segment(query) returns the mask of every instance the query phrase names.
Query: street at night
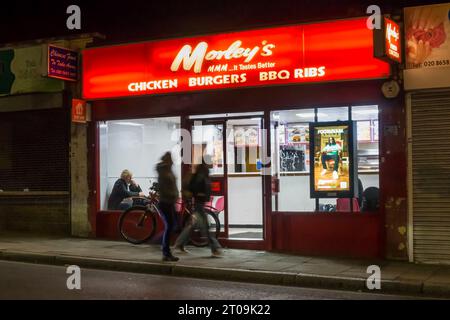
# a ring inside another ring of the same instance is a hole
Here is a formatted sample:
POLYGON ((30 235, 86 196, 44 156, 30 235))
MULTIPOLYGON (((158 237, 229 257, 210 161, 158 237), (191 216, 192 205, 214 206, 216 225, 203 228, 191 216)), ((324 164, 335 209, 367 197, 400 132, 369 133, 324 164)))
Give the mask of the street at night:
POLYGON ((7 1, 0 6, 0 300, 278 300, 450 300, 450 0, 215 0, 59 1, 7 1))
POLYGON ((81 290, 69 290, 66 285, 68 276, 64 267, 0 261, 0 299, 99 299, 168 300, 261 300, 324 300, 335 299, 339 300, 360 299, 369 300, 418 299, 418 297, 342 291, 313 289, 294 287, 207 280, 199 279, 149 275, 133 273, 88 269, 81 270, 81 290))

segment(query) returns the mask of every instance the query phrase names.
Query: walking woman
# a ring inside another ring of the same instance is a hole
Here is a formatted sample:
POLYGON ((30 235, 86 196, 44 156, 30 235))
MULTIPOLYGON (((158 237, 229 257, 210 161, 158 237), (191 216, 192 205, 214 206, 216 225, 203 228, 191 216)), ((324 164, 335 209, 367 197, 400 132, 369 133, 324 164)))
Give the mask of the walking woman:
POLYGON ((172 255, 170 248, 170 236, 175 224, 175 204, 178 198, 178 189, 176 183, 176 179, 172 170, 173 160, 170 152, 166 152, 161 159, 161 162, 157 164, 156 169, 158 173, 159 197, 160 195, 159 206, 160 212, 165 225, 164 233, 162 243, 162 247, 163 261, 177 261, 180 259, 172 255))
POLYGON ((211 192, 211 184, 209 174, 209 169, 207 164, 204 162, 198 165, 195 172, 192 177, 189 184, 189 190, 192 194, 194 198, 194 206, 195 214, 194 212, 195 219, 188 224, 179 236, 174 247, 183 252, 186 252, 184 245, 188 242, 190 234, 195 224, 197 224, 201 230, 202 236, 207 236, 212 255, 213 256, 219 256, 221 255, 219 242, 215 237, 210 234, 209 230, 207 214, 204 209, 205 203, 210 200, 211 192))

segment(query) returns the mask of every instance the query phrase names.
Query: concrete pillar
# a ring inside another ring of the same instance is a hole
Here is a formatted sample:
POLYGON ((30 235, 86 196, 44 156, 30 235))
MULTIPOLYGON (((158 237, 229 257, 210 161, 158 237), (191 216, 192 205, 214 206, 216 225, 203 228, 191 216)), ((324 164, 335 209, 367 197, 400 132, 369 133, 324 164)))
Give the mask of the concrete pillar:
POLYGON ((89 195, 88 178, 88 161, 87 156, 88 152, 87 145, 87 125, 83 124, 71 123, 71 130, 70 160, 71 166, 71 232, 72 236, 81 237, 88 237, 90 233, 91 229, 88 217, 88 199, 89 195))

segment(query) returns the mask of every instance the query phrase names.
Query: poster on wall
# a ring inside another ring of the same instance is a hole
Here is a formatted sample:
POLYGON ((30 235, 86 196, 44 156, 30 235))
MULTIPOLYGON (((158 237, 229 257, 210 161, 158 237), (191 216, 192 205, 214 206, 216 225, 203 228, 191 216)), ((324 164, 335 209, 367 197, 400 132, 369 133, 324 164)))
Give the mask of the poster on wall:
POLYGON ((284 145, 286 142, 286 129, 285 125, 279 125, 277 129, 278 131, 278 141, 279 145, 284 145))
POLYGON ((243 127, 236 127, 234 131, 234 143, 236 147, 244 147, 245 145, 245 131, 243 127))
POLYGON ((307 124, 305 125, 290 125, 288 128, 288 143, 293 143, 308 142, 309 140, 309 128, 307 124))
POLYGON ((406 69, 414 69, 448 67, 450 66, 450 3, 440 4, 416 7, 409 7, 404 9, 406 46, 406 69))
POLYGON ((368 121, 358 121, 357 124, 357 140, 366 142, 371 141, 371 133, 372 129, 371 126, 371 122, 370 120, 368 121))
POLYGON ((348 121, 346 122, 332 122, 310 123, 310 148, 312 151, 310 154, 311 172, 310 176, 311 194, 311 198, 352 198, 355 194, 355 181, 357 178, 357 172, 355 171, 356 141, 356 122, 348 121))
POLYGON ((254 146, 258 146, 259 144, 259 127, 257 126, 235 126, 234 131, 234 145, 237 147, 254 146))
POLYGON ((373 141, 378 141, 379 139, 379 122, 380 121, 376 120, 374 121, 373 122, 373 141))
POLYGON ((254 126, 256 127, 248 127, 245 132, 246 141, 246 145, 249 146, 258 146, 259 144, 259 137, 258 130, 259 130, 258 126, 254 126))
POLYGON ((280 172, 284 173, 289 172, 305 172, 305 155, 304 146, 300 145, 295 145, 291 146, 289 145, 285 145, 280 147, 280 172))

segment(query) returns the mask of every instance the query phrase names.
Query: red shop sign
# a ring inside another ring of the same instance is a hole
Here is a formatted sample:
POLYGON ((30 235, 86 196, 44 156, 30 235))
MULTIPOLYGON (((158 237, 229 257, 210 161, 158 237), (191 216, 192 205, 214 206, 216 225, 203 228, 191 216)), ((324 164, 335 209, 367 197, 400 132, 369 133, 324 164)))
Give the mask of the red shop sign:
POLYGON ((389 64, 373 57, 373 38, 372 31, 366 27, 366 18, 354 19, 229 33, 225 34, 213 35, 94 48, 84 50, 82 72, 83 98, 88 99, 134 96, 148 94, 195 91, 211 89, 246 87, 347 80, 387 78, 390 72, 389 64))
POLYGON ((87 121, 87 112, 86 101, 78 99, 72 99, 72 122, 82 123, 86 123, 87 121))
POLYGON ((211 192, 212 192, 216 194, 221 194, 222 192, 222 185, 221 181, 211 181, 211 192))
POLYGON ((397 23, 385 17, 385 49, 387 56, 391 59, 400 63, 401 61, 401 46, 400 27, 397 23))
POLYGON ((382 59, 388 62, 393 62, 401 63, 402 57, 401 44, 402 40, 401 37, 401 33, 399 24, 390 19, 384 17, 383 24, 381 29, 375 29, 373 34, 374 36, 374 56, 378 58, 382 59))

